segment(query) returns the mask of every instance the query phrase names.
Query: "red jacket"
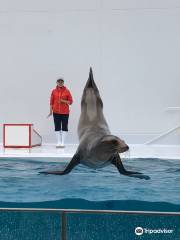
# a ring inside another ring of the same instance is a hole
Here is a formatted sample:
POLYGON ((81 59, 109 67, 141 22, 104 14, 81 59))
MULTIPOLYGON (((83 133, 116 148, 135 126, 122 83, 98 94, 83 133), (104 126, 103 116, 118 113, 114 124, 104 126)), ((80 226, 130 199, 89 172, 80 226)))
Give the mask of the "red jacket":
POLYGON ((50 101, 50 105, 52 106, 52 109, 54 113, 63 114, 69 114, 69 105, 65 103, 60 103, 60 99, 67 100, 72 104, 73 100, 70 92, 65 86, 61 87, 59 87, 57 86, 56 88, 52 90, 50 101))

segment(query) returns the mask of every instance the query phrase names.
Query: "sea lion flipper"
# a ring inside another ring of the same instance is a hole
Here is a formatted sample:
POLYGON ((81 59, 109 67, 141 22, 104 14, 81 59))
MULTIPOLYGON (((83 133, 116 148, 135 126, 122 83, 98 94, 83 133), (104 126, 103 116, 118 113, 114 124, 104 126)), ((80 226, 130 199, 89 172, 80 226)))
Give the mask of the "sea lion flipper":
POLYGON ((79 154, 77 153, 76 153, 71 160, 63 171, 49 171, 41 172, 39 173, 48 174, 63 175, 68 174, 75 166, 79 164, 80 160, 79 154))
POLYGON ((115 154, 112 158, 111 161, 112 164, 117 167, 118 171, 122 174, 127 176, 132 177, 143 179, 147 179, 146 180, 150 179, 150 177, 139 172, 129 171, 126 170, 123 165, 120 157, 119 154, 115 154))

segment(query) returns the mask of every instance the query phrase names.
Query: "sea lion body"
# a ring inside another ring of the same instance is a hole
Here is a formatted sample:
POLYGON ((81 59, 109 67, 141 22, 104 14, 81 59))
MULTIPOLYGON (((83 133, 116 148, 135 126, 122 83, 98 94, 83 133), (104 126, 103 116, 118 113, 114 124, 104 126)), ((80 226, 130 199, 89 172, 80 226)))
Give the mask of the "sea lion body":
POLYGON ((89 128, 86 132, 85 135, 82 136, 81 139, 79 146, 77 150, 79 153, 81 157, 80 158, 80 163, 81 163, 87 166, 95 169, 103 167, 107 165, 108 165, 109 157, 107 157, 101 150, 100 152, 98 147, 101 139, 105 134, 105 131, 101 131, 101 133, 97 127, 97 129, 93 128, 89 128))
MULTIPOLYGON (((102 138, 106 136, 111 136, 111 133, 108 126, 103 113, 103 103, 99 93, 99 91, 94 81, 93 77, 92 70, 90 70, 89 78, 84 89, 81 101, 81 113, 78 126, 79 146, 77 150, 80 155, 80 163, 88 166, 92 168, 100 168, 112 163, 110 161, 112 153, 105 148, 105 145, 103 149, 102 138)), ((121 140, 119 139, 124 146, 128 151, 128 146, 121 140)), ((112 138, 117 138, 112 136, 112 138)))

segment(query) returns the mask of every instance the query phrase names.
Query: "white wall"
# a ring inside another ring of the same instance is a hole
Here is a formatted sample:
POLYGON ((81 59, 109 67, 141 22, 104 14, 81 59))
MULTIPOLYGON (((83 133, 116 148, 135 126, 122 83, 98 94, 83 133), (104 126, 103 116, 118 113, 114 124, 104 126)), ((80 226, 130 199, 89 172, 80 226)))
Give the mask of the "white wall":
MULTIPOLYGON (((71 90, 74 100, 71 110, 68 143, 77 143, 77 135, 76 131, 80 109, 80 100, 83 87, 88 77, 89 66, 93 67, 95 80, 100 90, 104 103, 104 112, 112 132, 124 138, 130 143, 138 143, 146 141, 180 123, 180 111, 167 113, 166 108, 172 106, 180 106, 180 72, 179 68, 180 56, 180 2, 176 0, 153 0, 149 1, 141 0, 88 0, 54 0, 50 1, 36 0, 27 1, 21 0, 0 0, 0 119, 0 123, 34 123, 37 131, 43 136, 44 142, 54 142, 53 119, 46 119, 49 109, 49 99, 50 93, 55 84, 57 78, 63 76, 67 87, 71 90)), ((0 141, 2 143, 2 125, 0 141)))

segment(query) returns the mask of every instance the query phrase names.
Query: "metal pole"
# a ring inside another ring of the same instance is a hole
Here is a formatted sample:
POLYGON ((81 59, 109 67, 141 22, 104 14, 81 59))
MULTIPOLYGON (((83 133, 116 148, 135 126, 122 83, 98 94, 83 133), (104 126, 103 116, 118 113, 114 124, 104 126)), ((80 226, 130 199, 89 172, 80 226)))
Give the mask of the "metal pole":
POLYGON ((61 240, 67 240, 67 219, 66 212, 64 211, 62 211, 61 216, 61 240))

